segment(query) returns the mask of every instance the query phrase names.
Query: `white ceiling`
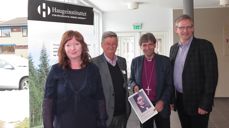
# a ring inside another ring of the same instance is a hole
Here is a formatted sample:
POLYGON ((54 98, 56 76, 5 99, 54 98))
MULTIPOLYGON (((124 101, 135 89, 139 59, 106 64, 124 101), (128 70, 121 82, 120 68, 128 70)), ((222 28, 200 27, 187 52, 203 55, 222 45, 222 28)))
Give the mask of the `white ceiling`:
MULTIPOLYGON (((183 0, 85 0, 99 8, 101 10, 106 12, 107 11, 114 11, 127 10, 127 3, 133 1, 135 1, 139 3, 139 8, 140 8, 144 5, 146 5, 154 7, 170 8, 174 9, 178 9, 183 8, 183 0)), ((194 8, 205 8, 220 7, 219 2, 221 0, 194 0, 194 8)))

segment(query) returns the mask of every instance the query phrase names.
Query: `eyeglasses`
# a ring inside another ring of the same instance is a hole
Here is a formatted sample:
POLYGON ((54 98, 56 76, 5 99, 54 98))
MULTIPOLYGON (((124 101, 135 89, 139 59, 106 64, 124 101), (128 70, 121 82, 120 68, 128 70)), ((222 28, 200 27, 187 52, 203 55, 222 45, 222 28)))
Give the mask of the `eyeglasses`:
POLYGON ((177 27, 179 26, 175 27, 179 29, 179 30, 183 30, 188 29, 189 30, 193 28, 192 24, 191 26, 183 26, 177 27))

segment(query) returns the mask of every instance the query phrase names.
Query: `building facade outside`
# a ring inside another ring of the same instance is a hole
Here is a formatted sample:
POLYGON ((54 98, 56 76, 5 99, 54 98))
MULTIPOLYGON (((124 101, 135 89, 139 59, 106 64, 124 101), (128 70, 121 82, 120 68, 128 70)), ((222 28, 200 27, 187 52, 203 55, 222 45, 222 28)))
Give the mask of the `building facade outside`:
POLYGON ((4 21, 0 21, 0 54, 14 54, 28 58, 28 36, 27 21, 27 17, 19 17, 10 20, 4 21))

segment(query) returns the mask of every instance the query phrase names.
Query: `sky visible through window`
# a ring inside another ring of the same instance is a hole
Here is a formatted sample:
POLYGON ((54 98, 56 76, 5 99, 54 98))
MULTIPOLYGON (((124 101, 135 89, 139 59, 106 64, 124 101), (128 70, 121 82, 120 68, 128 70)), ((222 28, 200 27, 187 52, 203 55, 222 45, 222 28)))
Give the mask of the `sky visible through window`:
POLYGON ((2 21, 12 19, 18 17, 27 17, 28 1, 29 0, 1 0, 0 9, 0 21, 2 21))

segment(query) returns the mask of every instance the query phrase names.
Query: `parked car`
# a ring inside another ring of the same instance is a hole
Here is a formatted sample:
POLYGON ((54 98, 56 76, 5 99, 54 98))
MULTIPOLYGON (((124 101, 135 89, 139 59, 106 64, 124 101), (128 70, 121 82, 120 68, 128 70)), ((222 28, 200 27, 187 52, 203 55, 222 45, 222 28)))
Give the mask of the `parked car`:
POLYGON ((29 70, 28 63, 28 59, 16 55, 10 54, 0 54, 0 89, 20 89, 20 90, 24 89, 28 89, 29 85, 28 84, 28 80, 29 70))

